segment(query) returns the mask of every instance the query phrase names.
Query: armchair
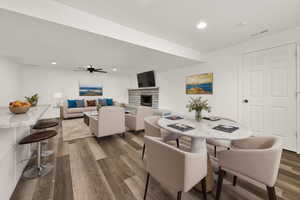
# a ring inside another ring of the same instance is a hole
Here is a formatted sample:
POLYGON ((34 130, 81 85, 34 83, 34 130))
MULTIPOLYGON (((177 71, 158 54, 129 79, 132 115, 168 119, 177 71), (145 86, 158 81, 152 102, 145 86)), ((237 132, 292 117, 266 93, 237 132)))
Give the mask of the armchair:
POLYGON ((136 113, 134 114, 126 114, 125 119, 125 124, 128 129, 131 130, 135 131, 144 130, 144 118, 153 115, 153 109, 150 107, 142 106, 138 106, 136 109, 136 113))
POLYGON ((105 107, 102 107, 99 111, 99 112, 98 116, 90 117, 90 127, 91 131, 95 134, 96 137, 101 137, 116 134, 123 133, 124 135, 125 131, 125 112, 124 108, 115 106, 109 106, 105 107))

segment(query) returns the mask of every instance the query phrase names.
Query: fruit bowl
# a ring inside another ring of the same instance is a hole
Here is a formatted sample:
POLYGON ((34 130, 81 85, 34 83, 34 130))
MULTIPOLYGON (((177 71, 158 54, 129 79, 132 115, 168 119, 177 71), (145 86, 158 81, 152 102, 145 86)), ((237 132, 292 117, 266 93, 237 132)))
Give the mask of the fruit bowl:
POLYGON ((26 102, 14 101, 16 102, 11 102, 9 106, 9 109, 12 113, 17 114, 22 114, 26 113, 30 108, 31 106, 32 105, 26 102))

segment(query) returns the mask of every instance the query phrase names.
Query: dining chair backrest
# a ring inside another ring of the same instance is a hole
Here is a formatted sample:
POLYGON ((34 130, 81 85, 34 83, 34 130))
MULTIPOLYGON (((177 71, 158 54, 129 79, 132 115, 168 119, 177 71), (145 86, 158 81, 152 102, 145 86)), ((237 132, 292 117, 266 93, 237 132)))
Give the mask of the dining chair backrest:
POLYGON ((147 147, 147 171, 159 182, 164 185, 169 186, 178 191, 187 192, 207 175, 207 153, 206 151, 195 153, 186 152, 165 143, 160 138, 154 137, 145 136, 145 143, 147 147))
POLYGON ((219 158, 220 166, 233 171, 262 183, 268 186, 273 187, 277 179, 280 163, 282 151, 282 141, 280 137, 272 136, 265 136, 261 137, 252 137, 250 138, 232 141, 232 149, 228 151, 224 151, 219 153, 219 158))
POLYGON ((144 120, 145 131, 145 135, 155 137, 161 137, 161 133, 160 128, 157 124, 157 123, 160 118, 160 116, 149 116, 151 117, 146 117, 144 120))

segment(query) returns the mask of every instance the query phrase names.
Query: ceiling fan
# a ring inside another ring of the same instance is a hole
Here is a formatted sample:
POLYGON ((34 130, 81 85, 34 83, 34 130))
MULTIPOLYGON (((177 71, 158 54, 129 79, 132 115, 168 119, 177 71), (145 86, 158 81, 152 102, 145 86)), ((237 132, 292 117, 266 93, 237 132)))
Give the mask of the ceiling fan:
POLYGON ((89 66, 83 67, 78 67, 77 70, 73 70, 76 71, 87 71, 91 73, 97 72, 102 73, 107 73, 107 71, 105 71, 101 68, 95 68, 91 63, 89 66))

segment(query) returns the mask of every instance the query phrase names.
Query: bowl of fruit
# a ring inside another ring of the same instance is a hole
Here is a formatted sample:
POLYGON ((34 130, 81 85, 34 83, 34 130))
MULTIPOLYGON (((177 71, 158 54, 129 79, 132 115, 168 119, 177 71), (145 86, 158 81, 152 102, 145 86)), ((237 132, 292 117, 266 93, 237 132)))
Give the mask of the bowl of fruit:
POLYGON ((17 101, 13 101, 15 102, 10 102, 9 105, 9 109, 12 113, 17 114, 22 114, 27 112, 31 106, 31 104, 27 102, 17 101))

